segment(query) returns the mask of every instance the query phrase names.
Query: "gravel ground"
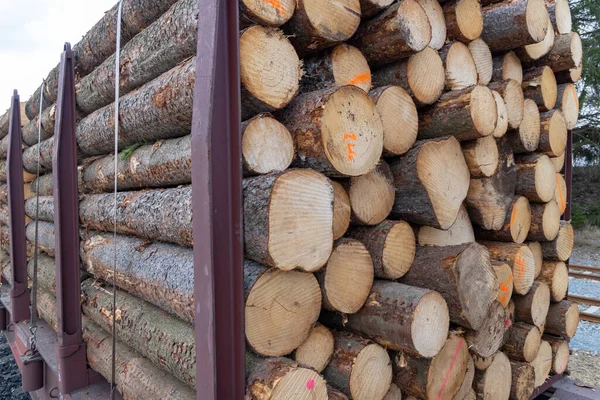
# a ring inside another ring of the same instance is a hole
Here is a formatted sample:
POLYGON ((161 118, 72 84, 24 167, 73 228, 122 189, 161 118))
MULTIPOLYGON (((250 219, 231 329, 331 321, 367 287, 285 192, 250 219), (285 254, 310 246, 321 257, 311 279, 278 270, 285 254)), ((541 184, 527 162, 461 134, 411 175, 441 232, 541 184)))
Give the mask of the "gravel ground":
POLYGON ((28 400, 30 399, 29 395, 21 392, 21 377, 16 363, 14 359, 10 348, 5 338, 4 334, 0 334, 0 400, 28 400))

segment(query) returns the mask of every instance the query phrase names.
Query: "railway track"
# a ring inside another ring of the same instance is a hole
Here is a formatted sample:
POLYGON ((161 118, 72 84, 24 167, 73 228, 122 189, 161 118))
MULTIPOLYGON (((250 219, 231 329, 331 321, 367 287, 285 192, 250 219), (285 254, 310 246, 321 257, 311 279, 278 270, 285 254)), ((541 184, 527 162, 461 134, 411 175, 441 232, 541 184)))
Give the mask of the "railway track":
MULTIPOLYGON (((586 312, 580 311, 580 320, 583 320, 595 323, 600 323, 600 316, 588 311, 596 311, 600 306, 600 299, 569 294, 568 299, 580 305, 591 306, 586 312)), ((589 279, 597 281, 600 281, 600 267, 569 264, 569 276, 580 279, 589 279)))

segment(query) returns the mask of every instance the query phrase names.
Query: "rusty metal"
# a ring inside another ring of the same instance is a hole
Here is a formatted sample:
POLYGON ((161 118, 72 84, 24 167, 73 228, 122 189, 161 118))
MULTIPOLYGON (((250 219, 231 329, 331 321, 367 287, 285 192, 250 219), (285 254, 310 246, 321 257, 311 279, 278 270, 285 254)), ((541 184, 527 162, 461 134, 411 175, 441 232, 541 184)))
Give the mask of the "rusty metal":
POLYGON ((88 385, 88 375, 85 344, 82 337, 82 331, 80 299, 80 275, 78 197, 77 152, 75 133, 75 91, 73 54, 70 43, 66 43, 61 57, 55 126, 55 134, 53 152, 53 182, 56 278, 57 326, 58 324, 56 349, 60 393, 65 394, 88 385))
POLYGON ((579 265, 569 264, 569 268, 571 269, 575 269, 583 271, 593 272, 600 273, 600 267, 592 266, 587 266, 579 265))
POLYGON ((600 281, 600 275, 590 274, 573 271, 569 271, 569 276, 572 277, 582 279, 588 279, 598 281, 600 281))
POLYGON ((543 384, 538 387, 534 389, 533 393, 530 398, 530 399, 534 399, 550 389, 553 386, 560 381, 566 377, 562 374, 555 374, 557 375, 552 375, 548 378, 547 378, 543 384))
POLYGON ((569 294, 568 296, 568 300, 569 300, 582 305, 600 306, 600 299, 593 298, 580 296, 569 294))
POLYGON ((600 323, 600 316, 595 314, 585 312, 581 312, 581 310, 579 314, 580 316, 580 320, 584 320, 590 322, 596 323, 600 323))
POLYGON ((572 186, 573 154, 572 156, 573 142, 573 135, 571 130, 569 130, 568 133, 567 145, 565 151, 566 151, 564 172, 566 184, 567 191, 566 198, 566 208, 562 218, 566 221, 571 221, 572 189, 571 191, 572 186))
POLYGON ((9 221, 10 259, 12 267, 12 288, 10 295, 12 306, 11 318, 14 323, 30 318, 30 302, 28 284, 25 227, 24 194, 22 154, 22 139, 20 109, 20 99, 16 89, 12 97, 10 114, 7 165, 8 207, 9 221))
POLYGON ((196 378, 197 399, 207 400, 226 399, 242 399, 244 395, 244 365, 245 349, 243 319, 244 315, 242 215, 241 117, 238 39, 239 31, 237 0, 200 0, 198 28, 198 38, 192 131, 192 158, 195 302, 196 378))

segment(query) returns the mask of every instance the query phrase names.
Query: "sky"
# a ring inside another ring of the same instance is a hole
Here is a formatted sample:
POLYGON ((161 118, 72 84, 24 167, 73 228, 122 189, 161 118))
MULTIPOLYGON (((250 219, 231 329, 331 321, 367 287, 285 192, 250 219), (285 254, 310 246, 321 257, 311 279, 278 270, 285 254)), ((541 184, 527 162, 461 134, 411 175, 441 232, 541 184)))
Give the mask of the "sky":
POLYGON ((32 94, 47 76, 51 69, 57 65, 65 42, 70 42, 73 46, 118 0, 0 0, 0 115, 9 107, 13 89, 19 90, 21 101, 27 101, 32 94))

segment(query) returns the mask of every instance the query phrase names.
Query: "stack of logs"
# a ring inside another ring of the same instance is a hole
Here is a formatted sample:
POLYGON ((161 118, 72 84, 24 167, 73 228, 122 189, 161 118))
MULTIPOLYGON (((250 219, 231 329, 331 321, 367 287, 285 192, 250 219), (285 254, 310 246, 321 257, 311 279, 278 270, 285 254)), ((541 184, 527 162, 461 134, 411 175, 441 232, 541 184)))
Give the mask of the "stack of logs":
MULTIPOLYGON (((424 399, 527 399, 550 375, 565 372, 569 357, 568 340, 578 325, 578 306, 566 300, 568 280, 567 262, 573 247, 573 229, 561 216, 566 208, 566 183, 562 174, 568 130, 574 128, 579 112, 574 84, 581 76, 582 42, 572 30, 568 0, 342 0, 338 3, 321 0, 240 0, 240 56, 242 119, 245 314, 247 397, 256 400, 298 398, 376 400, 406 397, 424 399)), ((118 388, 126 398, 194 398, 195 375, 191 163, 191 126, 195 72, 197 0, 162 1, 124 2, 124 45, 121 51, 121 81, 117 227, 117 279, 118 388)), ((81 247, 81 265, 88 275, 82 283, 82 303, 89 364, 105 376, 110 376, 111 293, 113 250, 113 111, 115 7, 76 46, 81 247)), ((57 69, 49 74, 43 93, 36 92, 26 106, 30 122, 23 129, 25 169, 36 172, 38 147, 43 175, 30 186, 40 195, 40 313, 51 324, 55 323, 52 155, 57 69), (41 143, 36 143, 40 93, 44 99, 41 143)), ((34 198, 26 202, 26 215, 36 217, 34 198)), ((34 240, 34 223, 27 225, 27 240, 34 240)))

